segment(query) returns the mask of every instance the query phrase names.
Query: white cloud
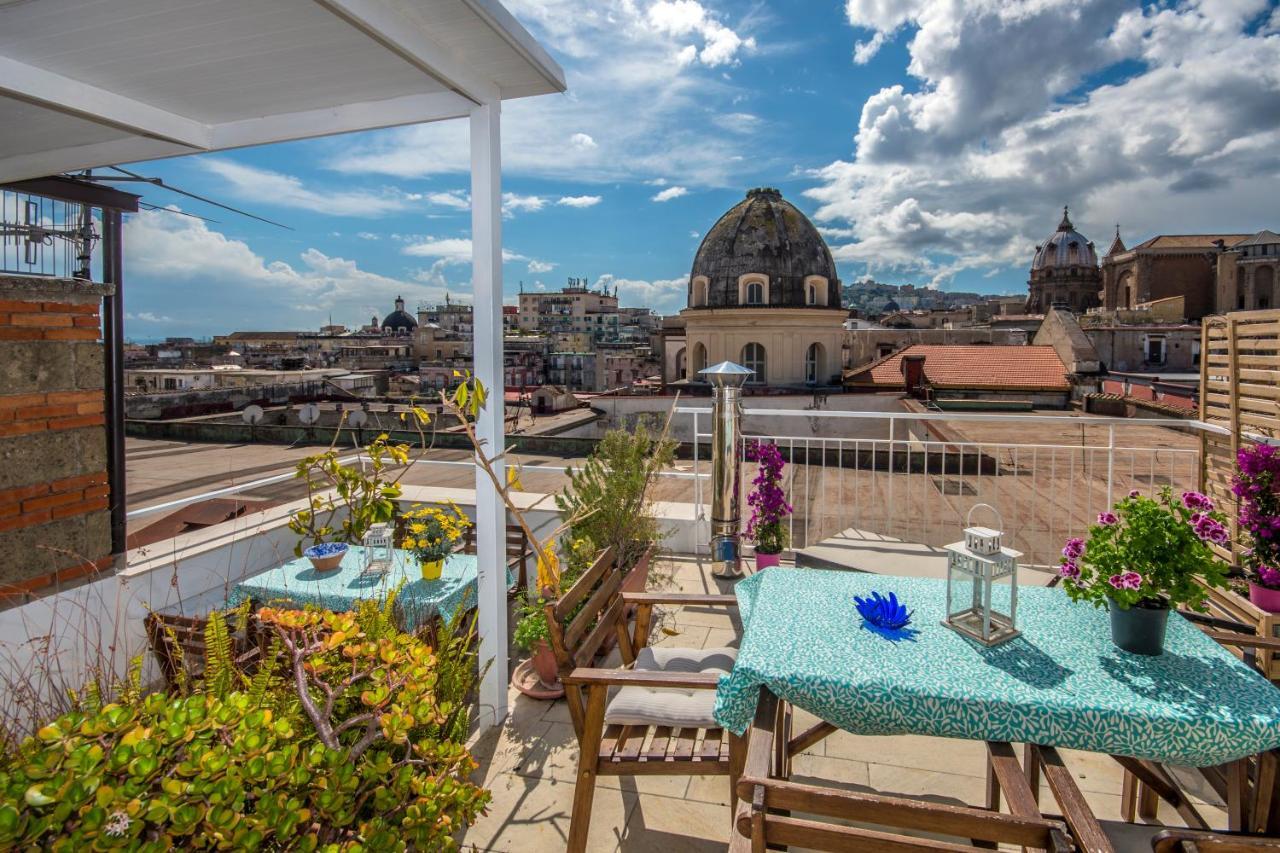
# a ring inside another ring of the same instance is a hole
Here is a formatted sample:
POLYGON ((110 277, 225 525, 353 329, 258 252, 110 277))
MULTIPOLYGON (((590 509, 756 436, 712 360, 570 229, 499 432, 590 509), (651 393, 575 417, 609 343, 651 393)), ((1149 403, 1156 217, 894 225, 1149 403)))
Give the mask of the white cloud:
POLYGON ((534 259, 529 262, 527 271, 531 274, 539 274, 549 272, 557 266, 555 263, 547 262, 534 259))
MULTIPOLYGON (((401 250, 404 255, 441 259, 450 264, 470 264, 472 259, 472 242, 470 238, 442 238, 424 237, 406 246, 401 250)), ((524 261, 529 260, 528 257, 504 248, 503 253, 503 262, 524 261)))
POLYGON ((609 273, 598 278, 597 286, 605 286, 611 289, 616 287, 621 307, 646 307, 663 314, 673 314, 687 306, 687 297, 688 275, 684 275, 673 279, 652 281, 620 278, 609 273))
POLYGON ((201 167, 224 180, 230 193, 238 198, 261 204, 306 210, 327 215, 362 217, 375 217, 402 210, 410 206, 411 200, 396 190, 388 190, 381 193, 343 190, 315 190, 308 187, 298 177, 242 164, 226 159, 201 159, 194 161, 201 167))
POLYGON ((137 313, 127 312, 125 316, 126 320, 131 320, 156 323, 163 322, 167 323, 172 321, 172 317, 165 315, 159 315, 153 312, 141 312, 137 313))
POLYGON ((252 306, 253 321, 272 328, 299 329, 315 327, 316 319, 298 315, 299 304, 314 312, 333 312, 336 322, 351 322, 389 311, 395 298, 402 294, 407 301, 444 299, 445 286, 429 286, 364 270, 356 262, 309 248, 299 252, 295 263, 265 259, 240 240, 229 238, 203 221, 154 211, 142 211, 126 220, 125 246, 132 298, 152 308, 132 319, 143 322, 165 322, 167 333, 207 333, 210 328, 245 328, 245 306, 252 306))
POLYGON ((717 19, 696 0, 661 0, 649 7, 646 18, 649 25, 658 33, 679 38, 690 36, 700 36, 703 40, 703 46, 700 51, 695 45, 685 45, 678 55, 682 65, 690 65, 694 56, 704 64, 711 67, 734 63, 740 48, 753 51, 756 46, 753 38, 744 39, 717 19))
POLYGON ((655 202, 665 202, 687 195, 688 191, 684 186, 672 186, 659 192, 653 196, 651 200, 655 202))
POLYGON ((865 100, 851 157, 813 172, 818 184, 805 193, 820 204, 816 213, 837 259, 867 271, 892 270, 944 284, 958 272, 1026 268, 1036 244, 1052 231, 1066 202, 1076 226, 1105 247, 1115 221, 1120 221, 1130 242, 1161 232, 1253 231, 1271 222, 1275 205, 1255 176, 1274 173, 1280 161, 1280 39, 1253 27, 1266 8, 1263 0, 1204 1, 1135 9, 1120 0, 1050 0, 1018 5, 986 0, 958 5, 942 0, 848 0, 847 11, 855 26, 886 38, 913 27, 907 70, 917 84, 887 86, 865 100), (1122 61, 1127 77, 1110 70, 1122 61))
POLYGON ((542 210, 546 203, 544 198, 534 195, 520 195, 513 193, 503 193, 502 210, 505 217, 512 217, 517 212, 523 212, 530 213, 542 210))
POLYGON ((376 241, 380 240, 380 235, 372 232, 358 232, 356 236, 360 239, 368 241, 376 241))
POLYGON ((592 207, 598 204, 602 201, 602 196, 596 195, 583 195, 579 196, 563 196, 555 203, 560 206, 566 206, 576 208, 587 208, 592 207))
POLYGON ((425 194, 424 198, 431 204, 457 210, 470 210, 471 202, 469 194, 458 190, 432 192, 425 194))
MULTIPOLYGON (((718 114, 735 112, 734 98, 756 94, 717 73, 746 60, 756 44, 750 29, 761 16, 751 12, 733 23, 706 2, 638 0, 512 0, 505 5, 562 61, 569 86, 567 96, 515 100, 503 106, 503 168, 506 175, 602 182, 644 179, 663 174, 687 185, 735 185, 749 168, 767 168, 770 160, 744 138, 706 133, 705 123, 718 114)), ((354 137, 339 144, 328 165, 341 172, 413 178, 444 174, 465 174, 470 166, 466 122, 438 122, 354 137)), ((720 8, 737 8, 720 0, 720 8)))

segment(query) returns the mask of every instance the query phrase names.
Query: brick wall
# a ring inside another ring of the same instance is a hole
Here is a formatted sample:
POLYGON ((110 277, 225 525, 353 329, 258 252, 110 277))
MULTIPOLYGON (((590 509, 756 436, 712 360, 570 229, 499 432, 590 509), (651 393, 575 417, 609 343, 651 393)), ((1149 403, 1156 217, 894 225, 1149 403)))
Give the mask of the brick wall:
POLYGON ((111 567, 107 467, 103 355, 99 312, 106 285, 61 279, 0 276, 0 555, 0 607, 14 605, 111 567))

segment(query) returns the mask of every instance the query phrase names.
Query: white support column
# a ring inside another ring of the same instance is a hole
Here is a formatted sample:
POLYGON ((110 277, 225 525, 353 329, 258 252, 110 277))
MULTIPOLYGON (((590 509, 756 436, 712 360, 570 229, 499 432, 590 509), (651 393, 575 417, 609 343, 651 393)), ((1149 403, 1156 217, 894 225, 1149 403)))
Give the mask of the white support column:
MULTIPOLYGON (((490 458, 504 449, 504 422, 501 205, 500 104, 497 100, 473 108, 470 118, 474 320, 474 374, 488 391, 487 403, 478 416, 477 431, 490 458)), ((507 611, 505 567, 505 507, 497 490, 486 474, 476 467, 477 554, 479 563, 478 606, 481 662, 491 662, 480 690, 479 725, 498 725, 507 715, 507 611)), ((505 465, 499 462, 496 466, 501 481, 505 483, 505 465)))

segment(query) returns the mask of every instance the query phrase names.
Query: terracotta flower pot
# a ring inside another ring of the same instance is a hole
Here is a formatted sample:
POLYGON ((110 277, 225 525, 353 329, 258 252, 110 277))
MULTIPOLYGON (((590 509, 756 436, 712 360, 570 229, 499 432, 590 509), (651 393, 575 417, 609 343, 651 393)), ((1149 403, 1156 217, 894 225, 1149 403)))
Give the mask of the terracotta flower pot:
POLYGON ((546 641, 541 639, 535 648, 531 658, 532 664, 541 682, 548 687, 553 687, 559 684, 558 668, 554 653, 546 641))
POLYGON ((780 554, 771 554, 755 552, 755 560, 756 570, 759 571, 768 568, 780 566, 780 554))
POLYGON ((1249 599, 1252 604, 1269 613, 1280 613, 1280 590, 1268 588, 1250 581, 1249 586, 1249 599))

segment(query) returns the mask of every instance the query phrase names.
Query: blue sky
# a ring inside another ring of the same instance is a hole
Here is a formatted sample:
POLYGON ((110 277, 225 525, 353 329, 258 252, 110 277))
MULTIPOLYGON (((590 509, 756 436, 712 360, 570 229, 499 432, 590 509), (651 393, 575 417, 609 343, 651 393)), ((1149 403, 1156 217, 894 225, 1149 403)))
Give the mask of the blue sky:
MULTIPOLYGON (((1155 234, 1276 229, 1274 187, 1280 149, 1280 13, 1267 0, 1204 0, 1143 6, 1114 0, 759 0, 508 0, 507 5, 565 68, 570 92, 504 104, 505 290, 558 288, 569 275, 618 287, 622 302, 671 313, 683 306, 687 273, 702 233, 752 185, 776 185, 823 229, 846 283, 863 278, 990 292, 1022 292, 1034 245, 1052 232, 1066 203, 1078 228, 1106 249, 1117 221, 1130 244, 1155 234)), ((148 174, 293 226, 289 232, 156 191, 146 199, 216 219, 216 224, 159 212, 133 217, 126 240, 128 334, 138 339, 250 329, 315 328, 329 319, 350 325, 387 313, 398 292, 413 304, 469 295, 466 122, 451 122, 143 164, 148 174)))

